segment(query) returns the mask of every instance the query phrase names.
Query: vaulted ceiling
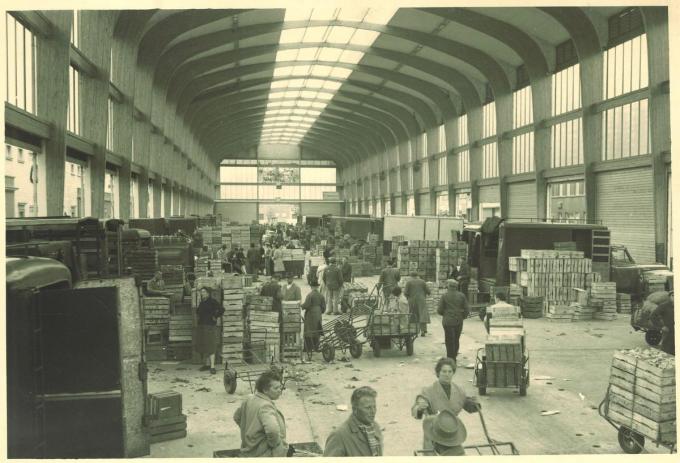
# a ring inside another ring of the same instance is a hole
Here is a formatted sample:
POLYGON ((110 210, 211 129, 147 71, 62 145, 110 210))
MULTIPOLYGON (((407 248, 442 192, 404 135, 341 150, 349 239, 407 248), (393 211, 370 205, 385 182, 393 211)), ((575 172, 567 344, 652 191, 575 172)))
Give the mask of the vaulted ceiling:
POLYGON ((216 163, 263 143, 297 144, 320 159, 331 159, 342 165, 373 155, 436 126, 467 109, 480 105, 488 82, 496 95, 513 90, 518 66, 525 63, 531 81, 545 75, 555 67, 554 47, 585 29, 602 42, 607 17, 619 9, 605 8, 521 8, 420 8, 380 9, 352 8, 328 9, 153 10, 123 11, 119 15, 116 33, 136 38, 138 66, 151 74, 155 92, 160 92, 216 163))

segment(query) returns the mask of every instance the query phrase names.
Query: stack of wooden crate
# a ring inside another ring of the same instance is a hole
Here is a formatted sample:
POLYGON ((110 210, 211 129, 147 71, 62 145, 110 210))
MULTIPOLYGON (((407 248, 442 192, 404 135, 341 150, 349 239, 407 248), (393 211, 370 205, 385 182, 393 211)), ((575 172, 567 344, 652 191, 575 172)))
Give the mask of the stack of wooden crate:
POLYGON ((280 343, 281 339, 280 335, 279 314, 276 312, 252 310, 252 305, 248 313, 248 329, 250 342, 257 344, 264 341, 267 352, 267 360, 275 359, 279 359, 280 355, 280 343))
POLYGON ((192 354, 192 348, 193 316, 190 312, 189 314, 174 314, 170 316, 168 352, 168 358, 176 360, 187 360, 191 358, 192 354))
POLYGON ((521 296, 519 302, 523 318, 531 319, 535 319, 543 317, 544 305, 544 298, 540 296, 521 296))
POLYGON ((194 273, 197 277, 201 277, 206 276, 210 268, 210 260, 207 256, 203 256, 196 259, 194 267, 194 273))
POLYGON ((504 307, 490 319, 490 330, 485 342, 486 372, 487 384, 492 387, 504 387, 520 385, 523 366, 523 362, 526 349, 525 331, 522 325, 522 321, 518 319, 518 312, 504 307))
POLYGON ((146 359, 152 361, 166 360, 166 351, 169 332, 170 312, 170 303, 168 298, 164 297, 143 297, 142 302, 144 316, 145 346, 146 359))
POLYGON ((589 305, 584 305, 578 302, 570 304, 571 309, 572 307, 573 313, 572 320, 577 321, 592 320, 594 316, 595 311, 593 307, 589 305))
POLYGON ((222 318, 222 359, 230 364, 238 364, 243 363, 244 323, 244 295, 241 277, 226 276, 221 279, 222 293, 222 304, 225 311, 222 318))
POLYGON ((604 408, 606 416, 618 424, 629 428, 647 438, 667 445, 676 443, 676 408, 675 357, 658 350, 649 348, 617 351, 613 356, 609 390, 604 408))
POLYGON ((185 437, 187 434, 187 419, 186 415, 182 414, 182 395, 173 391, 162 391, 164 392, 152 393, 148 395, 146 414, 148 418, 148 427, 150 435, 150 443, 162 442, 185 437))
POLYGON ((124 267, 128 267, 132 268, 132 272, 144 281, 150 280, 154 275, 158 268, 158 254, 156 250, 144 248, 128 249, 124 256, 124 267))
POLYGON ((546 318, 552 322, 572 322, 574 317, 574 309, 571 305, 561 304, 550 304, 546 314, 546 318))
POLYGON ((302 349, 301 318, 301 312, 300 301, 282 301, 282 308, 281 339, 281 361, 285 362, 300 361, 302 349))
POLYGON ((268 296, 262 296, 255 294, 251 294, 246 296, 246 302, 248 306, 248 309, 251 313, 252 311, 265 312, 271 312, 273 303, 273 298, 268 296))
POLYGON ((615 282, 601 282, 599 283, 593 283, 590 290, 590 305, 596 309, 594 316, 595 319, 600 320, 605 320, 609 321, 616 320, 617 316, 617 307, 616 284, 615 282))
POLYGON ((463 242, 455 242, 453 241, 447 242, 440 242, 438 244, 435 256, 436 270, 436 281, 441 282, 446 281, 448 278, 452 268, 455 268, 458 264, 459 259, 467 260, 467 243, 463 242), (444 247, 440 244, 444 243, 444 247))
POLYGON ((447 290, 446 283, 444 282, 433 283, 431 282, 427 282, 427 286, 430 291, 430 294, 426 296, 426 306, 428 311, 430 315, 437 313, 437 309, 442 296, 446 294, 447 290))
POLYGON ((667 274, 659 274, 652 272, 647 272, 644 274, 644 278, 647 284, 647 289, 650 294, 654 292, 665 291, 665 287, 667 278, 667 274))
POLYGON ((617 312, 623 314, 631 314, 631 298, 630 294, 622 293, 616 293, 617 307, 617 312))

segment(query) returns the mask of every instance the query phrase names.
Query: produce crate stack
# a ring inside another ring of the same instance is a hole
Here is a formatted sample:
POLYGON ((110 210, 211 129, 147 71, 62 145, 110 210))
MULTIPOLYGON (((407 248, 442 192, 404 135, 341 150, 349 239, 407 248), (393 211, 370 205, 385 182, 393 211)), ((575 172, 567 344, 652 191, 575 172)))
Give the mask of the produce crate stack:
POLYGON ((192 350, 193 313, 187 314, 170 315, 168 350, 167 348, 168 359, 179 360, 189 360, 192 356, 192 350))
POLYGON ((251 238, 251 230, 249 225, 231 225, 226 222, 222 222, 222 230, 223 244, 228 244, 228 248, 230 248, 234 245, 238 245, 246 249, 250 248, 251 238), (224 243, 225 238, 229 238, 229 243, 224 243))
MULTIPOLYGON (((514 282, 522 287, 523 296, 543 296, 547 306, 565 306, 577 300, 576 288, 585 288, 586 275, 592 272, 592 261, 584 257, 581 251, 532 250, 521 250, 521 257, 509 257, 509 268, 514 282)), ((565 308, 555 309, 552 314, 556 316, 565 315, 565 308)), ((557 319, 561 317, 553 317, 557 319)))
POLYGON ((131 267, 134 274, 136 274, 141 280, 146 281, 152 279, 158 268, 158 255, 155 249, 139 248, 137 249, 132 249, 127 251, 124 257, 124 267, 131 267))
POLYGON ((535 319, 543 317, 544 305, 544 298, 541 296, 521 296, 519 302, 523 318, 531 319, 535 319))
POLYGON ((604 320, 611 321, 617 319, 617 307, 616 284, 615 282, 601 282, 599 283, 593 283, 590 292, 590 303, 596 310, 594 318, 598 320, 604 320))
POLYGON ((590 305, 586 305, 576 302, 570 305, 573 309, 573 315, 572 320, 577 321, 592 320, 594 316, 595 312, 594 308, 590 305))
POLYGON ((647 284, 649 293, 661 291, 665 291, 665 287, 667 276, 663 274, 656 274, 652 272, 648 272, 644 274, 644 278, 647 284))
POLYGON ((519 309, 502 308, 500 311, 496 311, 490 321, 490 329, 485 341, 486 379, 488 385, 492 387, 502 387, 515 386, 520 385, 522 365, 526 349, 526 334, 521 321, 518 317, 519 309))
POLYGON ((507 303, 514 305, 519 306, 519 301, 522 295, 522 289, 519 285, 511 283, 509 289, 508 298, 507 303))
POLYGON ((656 349, 649 348, 617 351, 613 357, 608 393, 604 408, 605 415, 616 423, 632 430, 653 441, 668 445, 677 443, 676 419, 675 357, 656 349))
POLYGON ((251 343, 265 342, 267 355, 266 361, 279 359, 280 353, 280 345, 281 339, 280 335, 279 316, 278 312, 252 310, 252 306, 248 313, 248 322, 249 338, 251 343))
POLYGON ((221 231, 221 227, 216 227, 211 226, 207 227, 201 227, 197 229, 201 234, 203 245, 208 247, 209 251, 213 254, 222 246, 223 242, 221 231))
POLYGON ((479 293, 479 283, 477 279, 471 277, 468 287, 467 296, 469 304, 474 304, 478 303, 479 293))
POLYGON ((166 360, 166 350, 169 331, 170 315, 170 302, 168 298, 164 297, 143 297, 142 302, 144 317, 145 347, 146 359, 152 361, 166 360))
POLYGON ((413 272, 418 272, 421 277, 427 281, 436 281, 436 255, 437 245, 441 242, 433 241, 410 240, 407 246, 399 246, 397 263, 402 276, 406 276, 413 272))
POLYGON ((468 257, 467 250, 467 244, 464 242, 446 242, 444 249, 440 246, 437 247, 436 258, 436 273, 437 281, 443 281, 447 280, 451 269, 456 267, 460 258, 462 258, 466 262, 468 257))
POLYGON ((576 242, 570 241, 568 242, 554 242, 553 244, 554 249, 558 251, 577 251, 577 249, 576 242))
POLYGON ((590 273, 585 274, 585 288, 589 289, 591 288, 593 283, 597 283, 602 281, 602 277, 601 277, 600 273, 594 272, 590 273))
POLYGON ((210 268, 210 259, 204 255, 203 257, 199 257, 196 261, 194 268, 194 272, 197 277, 201 277, 206 276, 210 268))
POLYGON ((622 293, 616 293, 617 309, 617 313, 626 314, 631 314, 631 298, 630 294, 622 293))
POLYGON ((255 294, 251 295, 246 295, 246 303, 248 307, 248 312, 272 312, 273 298, 268 296, 262 296, 255 294))
POLYGON ((550 304, 546 313, 546 318, 552 322, 572 322, 574 317, 574 309, 571 305, 559 304, 550 304))
POLYGON ((255 243, 259 243, 262 235, 261 227, 260 226, 255 224, 251 224, 249 227, 249 231, 250 235, 249 238, 250 242, 255 243))
POLYGON ((437 312, 438 305, 442 296, 447 293, 447 288, 441 283, 426 282, 427 286, 430 291, 430 294, 426 296, 426 306, 428 311, 431 316, 437 312))
POLYGON ((300 361, 302 349, 301 318, 301 312, 300 301, 282 301, 282 308, 281 341, 281 362, 287 362, 300 361))
POLYGON ((222 304, 225 311, 222 318, 222 359, 230 364, 239 364, 243 363, 244 328, 244 295, 242 281, 239 277, 227 276, 222 278, 221 284, 222 288, 222 304))
POLYGON ((150 437, 150 443, 162 442, 180 438, 186 437, 187 433, 187 417, 182 412, 182 398, 181 394, 174 391, 163 391, 149 394, 146 404, 146 412, 150 437))
POLYGON ((415 334, 418 332, 418 324, 410 321, 410 314, 399 314, 394 313, 390 314, 375 314, 371 326, 372 333, 377 336, 382 335, 415 334))

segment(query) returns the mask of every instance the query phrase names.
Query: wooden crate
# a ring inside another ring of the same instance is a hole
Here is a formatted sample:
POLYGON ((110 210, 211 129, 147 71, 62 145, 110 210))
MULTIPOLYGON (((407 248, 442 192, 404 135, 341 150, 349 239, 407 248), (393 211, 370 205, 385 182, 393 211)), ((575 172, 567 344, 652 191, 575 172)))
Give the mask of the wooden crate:
POLYGON ((516 387, 520 385, 523 365, 512 363, 502 363, 486 362, 486 371, 487 387, 516 387))

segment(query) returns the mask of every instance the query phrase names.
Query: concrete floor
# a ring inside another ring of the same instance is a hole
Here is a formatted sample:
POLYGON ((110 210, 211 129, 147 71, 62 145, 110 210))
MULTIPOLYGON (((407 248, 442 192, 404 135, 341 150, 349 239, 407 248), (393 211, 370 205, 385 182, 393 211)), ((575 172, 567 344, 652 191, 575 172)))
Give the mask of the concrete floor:
MULTIPOLYGON (((616 431, 598 414, 597 407, 606 392, 612 353, 619 348, 645 347, 643 335, 632 330, 625 315, 618 320, 565 323, 554 323, 544 319, 525 321, 530 359, 530 385, 526 398, 511 389, 488 389, 488 396, 479 397, 490 436, 496 440, 513 442, 521 454, 592 454, 623 453, 618 444, 616 431), (552 416, 541 416, 541 411, 560 411, 552 416)), ((421 447, 422 433, 421 422, 411 418, 410 408, 419 390, 435 380, 434 364, 445 352, 440 316, 434 315, 428 336, 417 339, 413 358, 397 350, 384 351, 381 358, 375 358, 366 345, 362 358, 343 361, 339 351, 335 363, 327 364, 315 353, 313 363, 296 365, 288 370, 292 376, 277 404, 286 417, 288 442, 317 442, 323 447, 329 432, 347 418, 350 412, 336 410, 337 405, 348 405, 352 388, 368 384, 378 391, 378 421, 385 430, 385 456, 408 456, 421 447)), ((211 457, 214 450, 238 448, 240 444, 239 430, 231 418, 241 400, 251 393, 247 382, 240 381, 234 395, 225 394, 222 382, 222 367, 215 376, 198 371, 198 365, 173 362, 154 362, 149 365, 149 392, 173 389, 182 393, 184 413, 188 415, 188 434, 186 438, 151 445, 151 457, 211 457)), ((454 381, 466 389, 468 395, 478 395, 472 384, 472 365, 478 348, 482 347, 486 333, 480 319, 474 318, 466 321, 461 339, 461 354, 454 381)), ((460 416, 469 431, 465 445, 484 444, 485 439, 478 415, 463 412, 460 416)), ((668 451, 648 443, 645 452, 662 454, 668 451)), ((372 289, 377 277, 358 279, 372 289)), ((307 284, 300 283, 304 295, 308 290, 307 284)))

